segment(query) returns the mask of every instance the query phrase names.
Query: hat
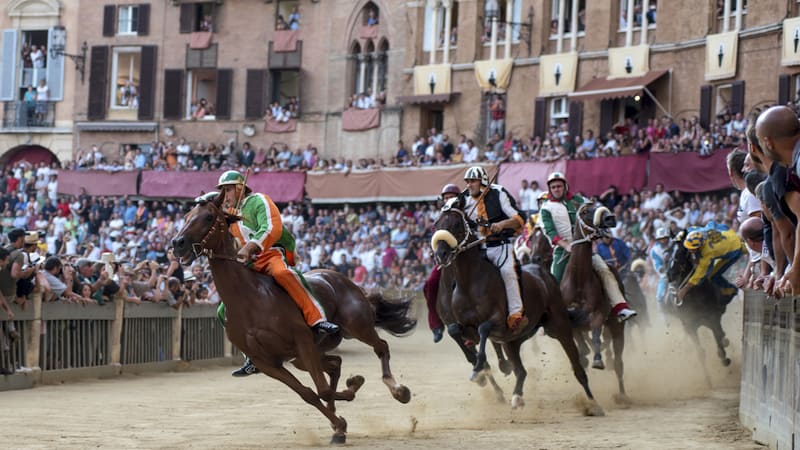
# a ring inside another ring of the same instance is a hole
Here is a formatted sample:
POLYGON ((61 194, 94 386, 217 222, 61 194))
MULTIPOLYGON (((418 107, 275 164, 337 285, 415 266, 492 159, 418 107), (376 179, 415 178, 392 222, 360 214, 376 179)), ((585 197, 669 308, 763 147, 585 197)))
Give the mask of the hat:
POLYGON ((195 281, 196 279, 196 278, 192 272, 190 271, 184 271, 184 281, 195 281))
POLYGON ((29 231, 25 233, 24 244, 27 245, 34 245, 39 243, 39 238, 38 231, 29 231))
POLYGON ((89 259, 85 258, 80 258, 82 259, 78 259, 75 265, 79 268, 89 265, 93 265, 93 261, 89 259))

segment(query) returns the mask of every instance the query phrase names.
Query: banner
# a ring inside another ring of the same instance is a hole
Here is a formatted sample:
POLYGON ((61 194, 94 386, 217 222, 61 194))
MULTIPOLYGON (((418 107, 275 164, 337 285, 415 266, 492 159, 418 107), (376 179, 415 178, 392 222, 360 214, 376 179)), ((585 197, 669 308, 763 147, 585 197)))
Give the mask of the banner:
POLYGON ((783 38, 782 59, 781 64, 787 66, 800 64, 800 17, 795 17, 793 18, 786 18, 783 22, 783 38))
POLYGON ((361 131, 379 127, 380 125, 381 110, 377 108, 363 109, 350 108, 342 111, 342 127, 344 131, 361 131))
POLYGON ((296 131, 297 119, 290 119, 285 122, 279 122, 272 119, 266 119, 264 126, 264 132, 271 133, 287 133, 296 131))
POLYGON ((77 195, 80 194, 81 188, 85 189, 87 194, 94 196, 105 195, 112 196, 133 195, 137 195, 137 183, 139 171, 122 171, 118 172, 98 171, 80 171, 58 170, 58 181, 57 194, 77 195))
POLYGON ((207 32, 200 31, 196 32, 192 32, 190 36, 190 49, 206 49, 210 46, 212 39, 212 32, 207 32))
POLYGON ((666 191, 701 192, 728 189, 732 186, 727 170, 726 158, 729 151, 725 150, 719 150, 708 157, 701 157, 696 152, 667 153, 655 153, 650 156, 650 173, 648 187, 652 189, 659 183, 663 184, 666 191))
POLYGON ((601 158, 586 160, 569 160, 566 165, 566 174, 571 192, 579 192, 587 196, 599 195, 605 191, 612 185, 616 186, 619 192, 625 193, 632 189, 639 191, 644 187, 647 181, 647 170, 648 154, 601 158))
MULTIPOLYGON (((194 198, 204 192, 216 190, 216 185, 222 171, 204 172, 180 172, 142 171, 142 179, 140 189, 140 195, 149 197, 170 198, 194 198)), ((293 201, 301 201, 303 197, 305 173, 301 172, 263 172, 255 173, 251 172, 248 176, 247 184, 254 191, 269 195, 273 201, 281 203, 293 201)))
POLYGON ((297 50, 298 30, 277 30, 273 32, 273 51, 278 53, 283 52, 293 52, 297 50))
POLYGON ((437 65, 414 66, 414 95, 423 95, 446 94, 451 92, 451 64, 439 64, 437 65))
POLYGON ((522 180, 533 181, 538 182, 540 189, 547 190, 546 185, 546 180, 549 175, 554 172, 560 172, 565 173, 567 165, 565 161, 547 162, 535 162, 507 163, 500 166, 499 184, 503 185, 515 198, 519 203, 519 191, 521 187, 522 180))
POLYGON ((513 59, 496 59, 494 60, 474 61, 474 72, 480 88, 484 91, 490 91, 493 89, 505 90, 509 87, 513 63, 513 59), (489 81, 494 80, 494 85, 489 81))
POLYGON ((738 31, 709 35, 706 38, 706 59, 705 80, 709 81, 728 78, 735 77, 736 73, 738 48, 738 31))
POLYGON ((609 72, 608 79, 627 77, 636 77, 644 75, 649 72, 649 45, 640 45, 636 46, 611 48, 608 49, 608 56, 609 72))
POLYGON ((539 69, 539 91, 538 95, 542 97, 549 96, 563 95, 574 91, 576 83, 576 77, 578 62, 578 56, 577 52, 545 55, 541 55, 539 69))

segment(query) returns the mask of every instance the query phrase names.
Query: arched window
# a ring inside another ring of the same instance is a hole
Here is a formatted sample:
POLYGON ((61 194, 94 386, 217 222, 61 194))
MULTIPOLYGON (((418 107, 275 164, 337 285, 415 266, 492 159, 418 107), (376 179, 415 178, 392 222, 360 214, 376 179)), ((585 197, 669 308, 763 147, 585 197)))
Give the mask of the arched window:
POLYGON ((380 12, 379 8, 376 4, 372 2, 367 2, 362 9, 361 16, 362 24, 369 26, 375 26, 379 25, 380 21, 380 12))
POLYGON ((387 39, 382 39, 379 45, 377 55, 377 81, 375 91, 376 95, 380 97, 385 97, 387 87, 388 73, 388 59, 389 43, 387 39))
POLYGON ((349 96, 351 96, 358 93, 360 88, 360 75, 361 65, 360 61, 362 49, 360 44, 358 41, 354 41, 350 47, 348 59, 349 60, 348 67, 349 78, 347 91, 349 96))
POLYGON ((363 54, 364 74, 359 92, 374 95, 375 93, 373 87, 376 76, 376 66, 375 61, 376 59, 375 46, 372 40, 368 40, 364 47, 363 54))

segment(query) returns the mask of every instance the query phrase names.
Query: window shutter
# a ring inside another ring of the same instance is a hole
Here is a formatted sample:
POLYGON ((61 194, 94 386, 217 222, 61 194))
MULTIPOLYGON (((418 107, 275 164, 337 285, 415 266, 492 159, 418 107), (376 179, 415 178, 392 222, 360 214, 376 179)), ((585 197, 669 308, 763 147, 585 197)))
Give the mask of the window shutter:
POLYGON ((791 90, 791 76, 786 74, 779 76, 778 81, 778 105, 785 105, 792 99, 791 90))
POLYGON ((730 106, 732 114, 740 113, 744 113, 745 80, 741 80, 733 83, 732 86, 731 104, 730 106))
POLYGON ((534 105, 534 113, 533 136, 545 137, 544 136, 546 128, 547 116, 547 98, 543 97, 536 97, 534 105))
POLYGON ((573 141, 575 136, 582 136, 583 106, 583 101, 573 101, 569 103, 569 114, 568 123, 570 137, 573 141))
POLYGON ((190 3, 182 3, 180 6, 179 33, 190 33, 193 31, 194 9, 194 5, 190 3))
POLYGON ((711 117, 711 107, 713 86, 709 85, 702 85, 700 91, 700 100, 699 123, 703 129, 708 130, 711 117))
POLYGON ((257 119, 263 117, 266 108, 265 101, 265 91, 267 70, 263 69, 247 69, 245 108, 245 119, 257 119))
POLYGON ((112 37, 115 35, 116 23, 116 5, 104 5, 103 24, 103 31, 102 33, 104 37, 112 37))
POLYGON ((217 69, 217 85, 216 108, 216 119, 230 120, 231 116, 232 96, 233 69, 217 69))
POLYGON ((140 36, 146 36, 149 34, 150 8, 150 4, 140 4, 138 7, 138 17, 137 34, 140 36))
POLYGON ((17 71, 17 60, 19 54, 17 50, 18 32, 16 29, 5 29, 2 33, 2 55, 0 55, 0 90, 0 100, 5 101, 10 101, 17 100, 18 92, 16 88, 15 76, 17 71))
POLYGON ((87 118, 90 120, 101 120, 105 118, 106 110, 109 46, 93 46, 91 49, 91 62, 89 78, 89 88, 87 118))
POLYGON ((141 62, 140 71, 138 120, 152 120, 154 117, 155 85, 157 54, 157 46, 143 46, 141 50, 141 62))
POLYGON ((163 119, 181 119, 182 115, 181 111, 182 109, 181 105, 183 96, 183 89, 184 71, 181 69, 166 69, 164 73, 163 119))
MULTIPOLYGON (((53 57, 48 54, 46 72, 46 83, 49 89, 49 97, 51 101, 62 101, 64 94, 64 65, 65 57, 63 56, 53 57)), ((53 35, 53 28, 49 29, 47 49, 52 48, 53 44, 51 39, 53 35)))
POLYGON ((613 118, 614 100, 602 100, 600 104, 600 130, 597 138, 604 138, 607 132, 611 131, 614 122, 613 118))

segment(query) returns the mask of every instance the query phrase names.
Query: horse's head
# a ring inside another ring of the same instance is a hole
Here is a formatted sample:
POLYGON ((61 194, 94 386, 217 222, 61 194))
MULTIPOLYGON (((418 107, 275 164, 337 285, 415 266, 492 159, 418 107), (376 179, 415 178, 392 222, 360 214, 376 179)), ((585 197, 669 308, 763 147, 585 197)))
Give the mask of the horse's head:
POLYGON ((589 203, 585 203, 578 208, 574 237, 576 239, 582 238, 587 239, 593 239, 601 236, 607 234, 607 230, 616 226, 616 219, 609 209, 604 206, 599 206, 589 203))
POLYGON ((447 201, 441 210, 440 216, 434 225, 435 231, 430 242, 434 253, 434 259, 436 263, 444 267, 450 265, 458 254, 464 249, 469 240, 473 236, 472 228, 476 225, 468 219, 464 211, 465 199, 460 195, 447 201))
POLYGON ((671 247, 667 273, 668 282, 677 282, 682 280, 688 276, 694 267, 694 259, 692 253, 684 247, 683 243, 686 233, 685 229, 678 233, 674 239, 671 247))
POLYGON ((212 250, 218 250, 228 229, 229 223, 239 218, 235 216, 224 212, 222 205, 224 197, 215 192, 211 192, 195 199, 195 205, 185 217, 185 223, 183 227, 171 241, 174 255, 179 258, 183 264, 187 264, 196 258, 212 250))

